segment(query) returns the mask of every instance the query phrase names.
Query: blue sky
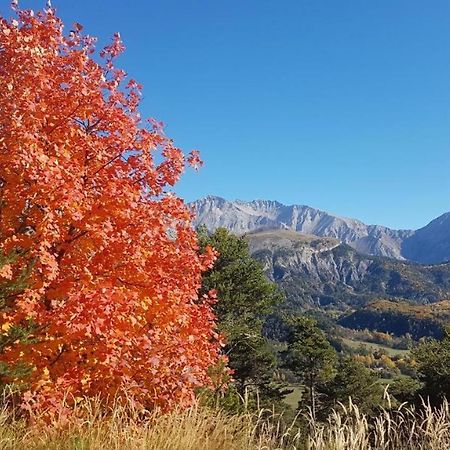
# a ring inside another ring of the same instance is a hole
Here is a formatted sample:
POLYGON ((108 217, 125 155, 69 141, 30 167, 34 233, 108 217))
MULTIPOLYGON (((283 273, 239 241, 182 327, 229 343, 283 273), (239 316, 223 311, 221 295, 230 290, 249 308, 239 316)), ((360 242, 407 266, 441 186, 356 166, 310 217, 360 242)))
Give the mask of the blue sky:
MULTIPOLYGON (((82 23, 88 33, 99 37, 100 44, 106 43, 113 32, 120 31, 128 50, 118 63, 144 86, 143 115, 155 117, 167 124, 166 131, 185 150, 200 149, 206 164, 200 173, 188 172, 176 190, 189 201, 210 193, 232 199, 275 199, 285 203, 300 203, 374 223, 400 228, 417 228, 450 209, 450 2, 446 0, 344 0, 196 0, 75 1, 53 0, 53 4, 68 25, 75 21, 82 23)), ((42 8, 44 0, 21 0, 22 7, 42 8)), ((7 13, 8 0, 1 0, 1 13, 7 13)))

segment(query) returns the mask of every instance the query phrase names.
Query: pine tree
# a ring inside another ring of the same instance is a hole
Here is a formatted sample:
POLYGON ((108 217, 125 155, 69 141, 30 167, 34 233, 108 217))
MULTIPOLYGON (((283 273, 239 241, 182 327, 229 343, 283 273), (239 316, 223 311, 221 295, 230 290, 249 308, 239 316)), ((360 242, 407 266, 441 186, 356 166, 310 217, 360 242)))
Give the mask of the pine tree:
POLYGON ((337 357, 336 353, 323 332, 317 326, 316 321, 308 317, 294 316, 286 320, 289 327, 289 331, 287 339, 287 349, 284 353, 284 366, 293 372, 300 382, 304 384, 307 390, 307 404, 311 409, 312 414, 314 418, 316 417, 318 398, 317 387, 322 384, 331 380, 334 374, 334 368, 337 357))
POLYGON ((277 367, 277 358, 267 338, 263 336, 263 324, 275 305, 282 301, 283 297, 276 285, 270 282, 265 275, 261 264, 251 257, 245 238, 235 236, 222 227, 218 229, 210 236, 204 227, 199 230, 200 247, 212 246, 219 255, 212 269, 203 275, 202 291, 207 292, 213 289, 217 291, 218 301, 214 306, 219 329, 224 335, 227 341, 224 351, 228 357, 236 389, 242 396, 247 392, 258 393, 261 400, 268 403, 279 402, 284 395, 284 391, 274 379, 274 373, 277 367))

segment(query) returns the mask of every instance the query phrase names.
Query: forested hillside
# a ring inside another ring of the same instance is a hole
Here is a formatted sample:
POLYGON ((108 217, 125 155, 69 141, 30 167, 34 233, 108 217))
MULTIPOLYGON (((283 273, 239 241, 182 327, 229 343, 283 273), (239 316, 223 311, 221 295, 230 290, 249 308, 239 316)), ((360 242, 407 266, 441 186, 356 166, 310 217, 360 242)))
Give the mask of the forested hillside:
POLYGON ((450 301, 442 301, 431 304, 421 305, 416 305, 403 301, 396 301, 378 300, 352 313, 341 318, 338 322, 343 326, 354 329, 365 329, 374 330, 401 336, 408 334, 415 340, 428 336, 438 338, 443 337, 445 325, 450 323, 450 301))
POLYGON ((294 308, 316 308, 344 310, 365 305, 375 299, 384 298, 403 298, 418 304, 434 302, 450 297, 450 264, 430 265, 422 265, 393 259, 363 255, 347 245, 332 239, 306 235, 289 231, 275 230, 252 233, 246 235, 252 255, 262 263, 269 278, 277 283, 286 294, 288 303, 294 308))

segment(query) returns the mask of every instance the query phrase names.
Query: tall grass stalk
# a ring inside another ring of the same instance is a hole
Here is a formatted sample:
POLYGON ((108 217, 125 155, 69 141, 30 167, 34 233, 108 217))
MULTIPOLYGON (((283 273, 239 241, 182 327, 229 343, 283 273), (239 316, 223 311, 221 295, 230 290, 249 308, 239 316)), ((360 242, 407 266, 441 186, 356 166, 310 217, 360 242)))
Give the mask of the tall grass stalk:
POLYGON ((450 406, 445 400, 439 409, 432 408, 426 401, 420 409, 402 405, 398 408, 382 410, 376 417, 369 417, 362 413, 354 403, 342 404, 333 411, 326 422, 315 422, 311 416, 298 417, 288 424, 272 411, 262 410, 256 413, 231 414, 219 409, 196 406, 186 410, 178 410, 167 414, 145 413, 130 400, 124 407, 123 402, 118 402, 108 411, 104 410, 98 400, 81 401, 70 421, 63 415, 50 424, 45 426, 38 415, 25 421, 8 402, 0 410, 0 449, 54 450, 58 449, 83 450, 271 450, 439 450, 450 449, 450 406))

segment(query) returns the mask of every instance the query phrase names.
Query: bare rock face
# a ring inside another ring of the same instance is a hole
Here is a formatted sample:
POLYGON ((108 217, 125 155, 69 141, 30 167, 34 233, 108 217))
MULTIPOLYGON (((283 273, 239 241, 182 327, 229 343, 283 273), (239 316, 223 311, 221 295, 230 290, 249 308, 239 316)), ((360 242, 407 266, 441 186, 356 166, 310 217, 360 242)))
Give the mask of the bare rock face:
POLYGON ((224 227, 237 234, 244 234, 258 230, 283 229, 324 237, 333 237, 363 253, 400 259, 404 259, 401 250, 403 241, 415 233, 411 230, 393 230, 386 227, 374 225, 367 225, 358 220, 332 215, 323 211, 302 205, 293 205, 287 206, 275 201, 257 200, 249 202, 239 201, 228 201, 222 198, 210 196, 191 203, 197 216, 195 225, 204 225, 211 231, 219 227, 224 227))
POLYGON ((411 236, 403 241, 402 246, 402 255, 407 259, 427 264, 450 261, 450 213, 446 213, 432 221, 426 226, 418 230, 411 236))
POLYGON ((251 233, 246 236, 250 252, 255 258, 261 261, 268 276, 274 281, 280 281, 288 276, 301 274, 312 280, 316 280, 318 284, 325 283, 342 283, 350 285, 363 279, 366 273, 369 261, 360 256, 349 247, 340 251, 341 242, 333 238, 324 238, 312 235, 308 235, 286 230, 270 230, 251 233))
POLYGON ((288 230, 268 230, 250 233, 245 236, 252 256, 261 262, 269 279, 277 283, 285 293, 290 306, 296 308, 327 308, 345 310, 349 308, 360 307, 378 298, 402 298, 414 303, 431 303, 450 296, 450 264, 425 265, 383 257, 365 255, 336 239, 303 234, 288 230))

